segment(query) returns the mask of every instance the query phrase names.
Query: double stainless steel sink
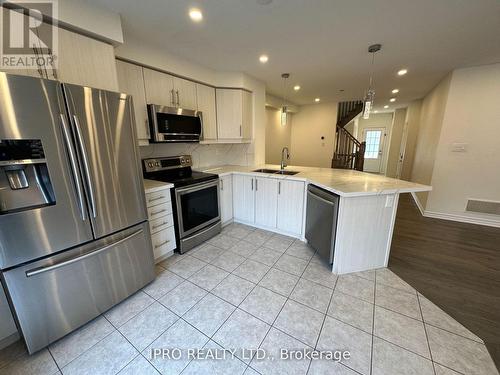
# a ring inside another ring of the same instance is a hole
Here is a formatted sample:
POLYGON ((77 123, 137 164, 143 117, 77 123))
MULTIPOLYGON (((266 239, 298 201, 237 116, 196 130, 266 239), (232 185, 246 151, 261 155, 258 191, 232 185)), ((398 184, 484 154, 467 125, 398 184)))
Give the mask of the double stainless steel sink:
POLYGON ((267 169, 263 168, 265 169, 259 169, 252 171, 254 172, 272 174, 290 175, 294 175, 300 172, 284 170, 267 169))

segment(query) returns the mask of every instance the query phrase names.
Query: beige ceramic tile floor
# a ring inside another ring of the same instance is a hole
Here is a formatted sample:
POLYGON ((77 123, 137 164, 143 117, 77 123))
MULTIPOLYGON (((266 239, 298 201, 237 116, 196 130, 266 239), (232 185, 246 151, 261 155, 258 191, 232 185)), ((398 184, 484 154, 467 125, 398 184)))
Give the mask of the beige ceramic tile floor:
POLYGON ((450 317, 388 269, 382 269, 337 277, 314 255, 314 251, 300 241, 233 223, 224 229, 222 234, 184 255, 174 255, 158 265, 156 280, 114 308, 68 336, 32 356, 27 355, 20 342, 0 352, 0 374, 260 374, 408 374, 423 375, 482 374, 489 375, 498 373, 482 341, 450 317), (178 360, 151 358, 151 348, 197 348, 234 350, 236 357, 223 360, 189 360, 185 354, 178 360), (322 360, 278 360, 279 348, 330 350, 349 350, 351 358, 340 363, 322 360), (275 360, 250 358, 243 349, 264 349, 275 360))

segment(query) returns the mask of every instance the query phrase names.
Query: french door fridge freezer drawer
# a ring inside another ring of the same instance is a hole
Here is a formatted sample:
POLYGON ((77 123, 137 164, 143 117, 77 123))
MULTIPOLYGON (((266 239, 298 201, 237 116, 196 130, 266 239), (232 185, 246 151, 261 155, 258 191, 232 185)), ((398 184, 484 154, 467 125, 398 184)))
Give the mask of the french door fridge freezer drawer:
POLYGON ((135 292, 153 280, 155 276, 153 254, 148 223, 144 222, 121 232, 68 251, 50 258, 31 263, 8 271, 3 274, 10 298, 14 308, 16 317, 30 354, 35 352, 62 337, 96 317, 135 292))

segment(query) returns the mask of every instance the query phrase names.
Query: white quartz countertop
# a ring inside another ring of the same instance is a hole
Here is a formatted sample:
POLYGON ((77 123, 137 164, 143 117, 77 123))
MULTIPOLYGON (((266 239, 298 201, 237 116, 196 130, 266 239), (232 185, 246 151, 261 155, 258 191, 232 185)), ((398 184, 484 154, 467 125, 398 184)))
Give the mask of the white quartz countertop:
POLYGON ((201 168, 197 168, 197 170, 209 173, 213 173, 223 176, 231 173, 252 174, 250 175, 271 177, 292 180, 299 180, 308 182, 342 196, 347 197, 371 195, 378 195, 400 193, 419 192, 432 190, 431 186, 424 185, 387 177, 380 175, 350 170, 312 167, 288 166, 284 170, 300 172, 295 175, 285 175, 267 174, 253 171, 257 169, 272 169, 279 170, 281 166, 265 164, 266 165, 248 166, 241 166, 227 165, 201 168))
POLYGON ((144 179, 144 185, 145 191, 146 193, 150 193, 167 189, 173 188, 175 186, 171 183, 163 182, 159 181, 144 179))

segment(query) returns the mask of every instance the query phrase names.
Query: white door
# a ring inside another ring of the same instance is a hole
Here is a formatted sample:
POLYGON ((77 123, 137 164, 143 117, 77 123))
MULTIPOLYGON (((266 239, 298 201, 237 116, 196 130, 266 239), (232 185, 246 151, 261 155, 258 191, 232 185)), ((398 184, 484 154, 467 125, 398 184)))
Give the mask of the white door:
POLYGON ((292 235, 298 236, 302 236, 305 185, 304 182, 296 181, 280 180, 278 186, 277 222, 277 228, 292 235))
POLYGON ((234 174, 233 177, 233 210, 234 220, 252 224, 254 221, 254 213, 255 195, 254 186, 255 184, 254 177, 250 176, 234 174))
POLYGON ((176 77, 174 77, 173 80, 174 84, 175 96, 175 100, 178 107, 186 109, 195 110, 197 109, 197 105, 196 84, 191 81, 176 77))
POLYGON ((232 179, 232 175, 228 175, 220 178, 220 195, 221 217, 221 221, 223 225, 233 219, 233 194, 232 179))
POLYGON ((409 123, 405 119, 405 123, 403 129, 403 133, 400 148, 398 162, 397 167, 396 178, 401 179, 402 175, 402 171, 406 152, 406 147, 408 136, 408 131, 409 123))
POLYGON ((278 184, 278 180, 273 178, 259 178, 255 178, 255 223, 258 225, 270 228, 276 228, 277 206, 278 184))
POLYGON ((202 111, 203 125, 203 140, 217 140, 216 106, 215 88, 200 84, 196 84, 197 101, 198 111, 202 111))
POLYGON ((363 132, 363 139, 366 143, 366 146, 364 158, 364 166, 363 171, 367 172, 378 173, 380 172, 381 168, 384 150, 385 128, 366 128, 363 132))
POLYGON ((218 139, 242 139, 242 90, 238 89, 216 89, 217 117, 218 139))

